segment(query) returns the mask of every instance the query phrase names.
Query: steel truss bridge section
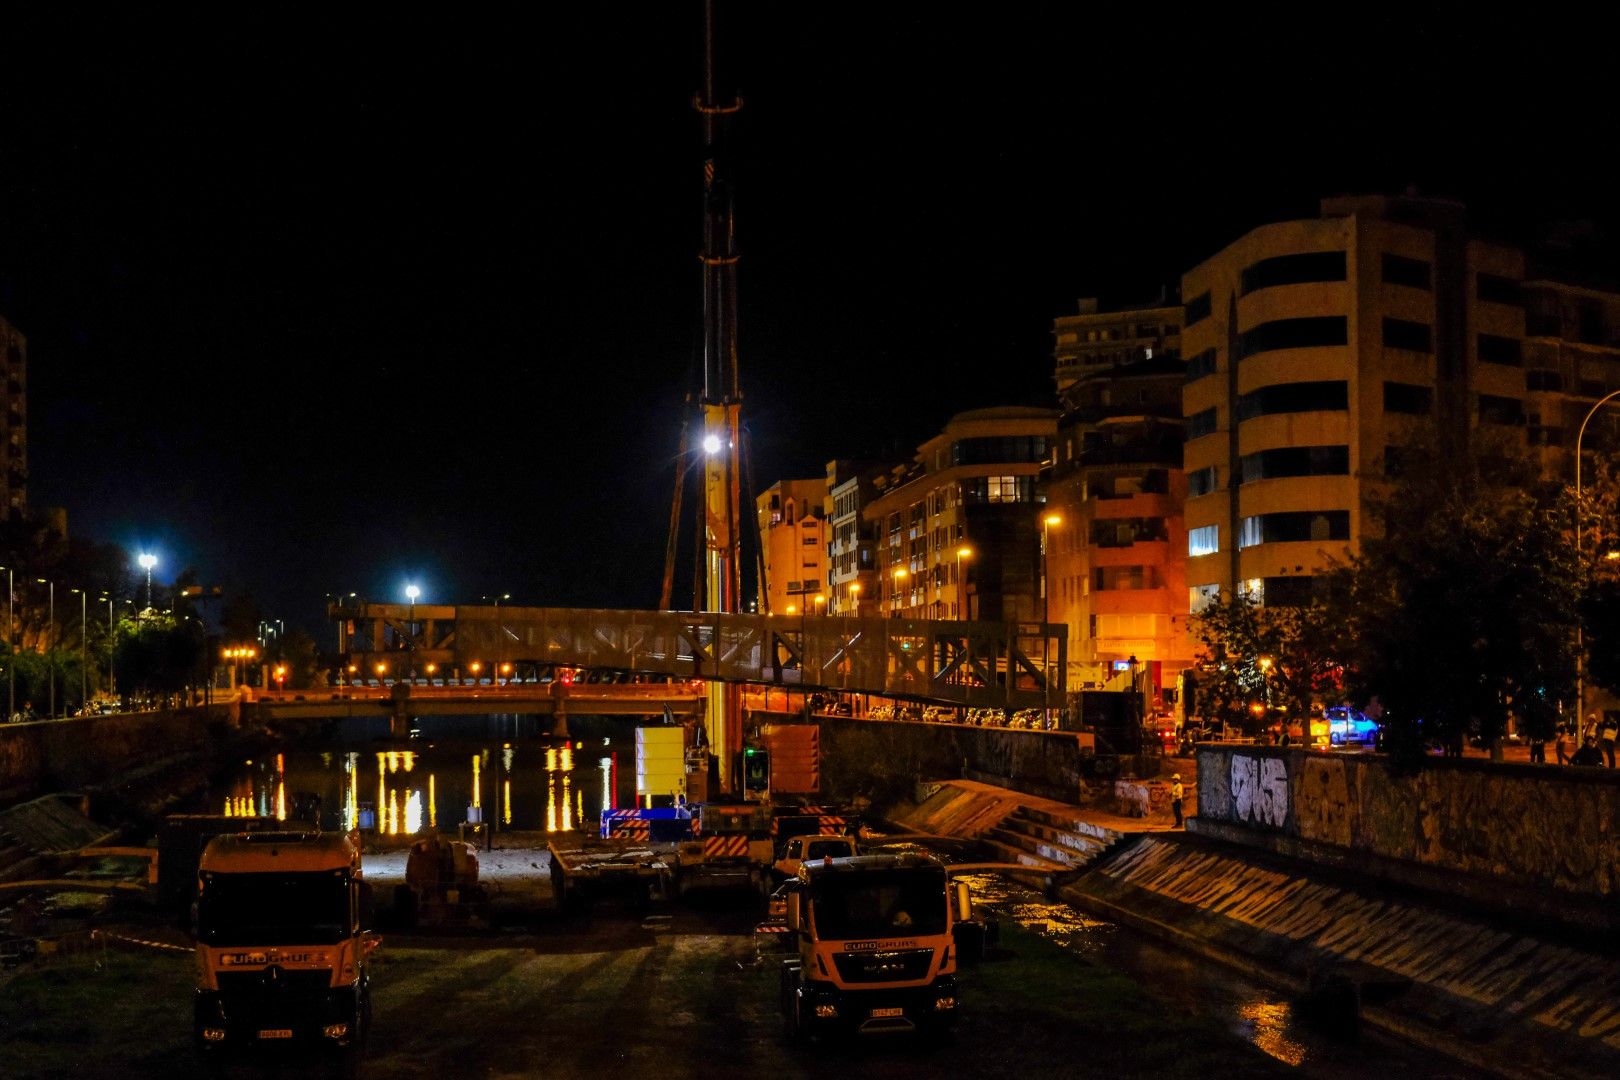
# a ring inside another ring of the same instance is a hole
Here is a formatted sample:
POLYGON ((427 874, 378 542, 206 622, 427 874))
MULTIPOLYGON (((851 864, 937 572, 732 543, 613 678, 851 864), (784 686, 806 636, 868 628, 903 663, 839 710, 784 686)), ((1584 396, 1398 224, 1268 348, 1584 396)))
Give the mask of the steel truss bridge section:
POLYGON ((339 623, 340 648, 352 665, 369 674, 376 664, 401 675, 422 675, 430 664, 447 675, 505 663, 569 667, 836 692, 891 696, 957 706, 1020 709, 1063 705, 1067 633, 1062 624, 787 616, 623 610, 387 604, 365 603, 330 606, 329 615, 339 623))

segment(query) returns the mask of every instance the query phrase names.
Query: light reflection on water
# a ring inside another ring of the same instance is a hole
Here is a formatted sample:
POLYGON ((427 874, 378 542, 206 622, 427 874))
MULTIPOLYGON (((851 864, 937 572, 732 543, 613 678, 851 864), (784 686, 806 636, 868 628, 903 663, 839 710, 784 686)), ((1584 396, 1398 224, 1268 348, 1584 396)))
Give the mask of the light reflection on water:
POLYGON ((1122 932, 1116 924, 1095 919, 1064 903, 1051 901, 1028 887, 995 874, 961 874, 958 879, 969 882, 976 902, 994 910, 998 916, 1040 933, 1065 948, 1142 979, 1150 992, 1190 1011, 1216 1014, 1234 1031, 1269 1056, 1294 1067, 1304 1064, 1310 1051, 1294 1034, 1291 1004, 1280 996, 1261 987, 1242 984, 1234 975, 1181 953, 1122 932))
MULTIPOLYGON (((1064 902, 1054 901, 1012 879, 988 873, 962 873, 955 878, 969 884, 976 905, 1047 938, 1064 948, 1136 979, 1153 995, 1176 1009, 1217 1019, 1268 1056, 1315 1077, 1357 1076, 1388 1069, 1399 1075, 1450 1075, 1445 1064, 1438 1069, 1381 1046, 1350 1047, 1299 1029, 1291 1002, 1278 993, 1188 953, 1121 930, 1116 924, 1091 917, 1064 902)), ((883 847, 896 850, 928 850, 904 841, 883 847)), ((933 851, 950 863, 950 855, 933 851)))
POLYGON ((317 820, 322 828, 405 835, 458 826, 462 821, 487 822, 509 830, 557 831, 589 826, 605 807, 633 804, 635 768, 615 768, 616 746, 604 739, 587 746, 560 740, 530 740, 482 745, 450 740, 403 749, 287 750, 270 760, 245 761, 225 781, 223 791, 211 797, 213 806, 232 816, 272 816, 284 821, 317 820), (609 795, 615 779, 632 787, 609 795))

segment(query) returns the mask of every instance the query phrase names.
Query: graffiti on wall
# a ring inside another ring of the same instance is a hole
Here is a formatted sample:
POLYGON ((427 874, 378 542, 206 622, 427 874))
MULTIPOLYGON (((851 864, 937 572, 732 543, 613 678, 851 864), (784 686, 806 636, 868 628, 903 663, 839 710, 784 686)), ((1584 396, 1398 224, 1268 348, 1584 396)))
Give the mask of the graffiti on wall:
POLYGON ((1288 815, 1289 797, 1287 767, 1282 759, 1270 757, 1258 758, 1242 755, 1232 755, 1230 777, 1233 813, 1236 820, 1282 827, 1288 815))

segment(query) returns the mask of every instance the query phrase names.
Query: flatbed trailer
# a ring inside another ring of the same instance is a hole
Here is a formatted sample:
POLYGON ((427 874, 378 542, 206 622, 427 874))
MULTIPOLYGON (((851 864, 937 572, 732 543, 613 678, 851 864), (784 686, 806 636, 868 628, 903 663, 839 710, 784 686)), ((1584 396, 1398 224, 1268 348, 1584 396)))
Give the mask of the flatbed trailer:
POLYGON ((674 845, 622 838, 603 838, 580 835, 548 841, 555 907, 579 906, 604 896, 626 898, 634 902, 666 900, 671 894, 674 878, 674 845))

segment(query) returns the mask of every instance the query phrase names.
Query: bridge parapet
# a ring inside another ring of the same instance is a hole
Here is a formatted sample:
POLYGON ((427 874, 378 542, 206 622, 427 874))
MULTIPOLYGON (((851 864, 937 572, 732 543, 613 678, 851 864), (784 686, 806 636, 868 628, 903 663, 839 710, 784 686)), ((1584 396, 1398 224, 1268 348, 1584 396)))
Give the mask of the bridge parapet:
POLYGON ((365 603, 333 606, 329 615, 339 621, 344 650, 355 665, 402 664, 419 672, 429 663, 467 670, 474 664, 528 663, 909 698, 962 706, 1034 708, 1063 701, 1067 629, 1059 624, 819 617, 797 619, 766 615, 623 610, 461 606, 455 607, 365 603))

